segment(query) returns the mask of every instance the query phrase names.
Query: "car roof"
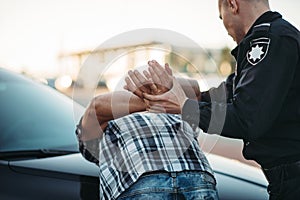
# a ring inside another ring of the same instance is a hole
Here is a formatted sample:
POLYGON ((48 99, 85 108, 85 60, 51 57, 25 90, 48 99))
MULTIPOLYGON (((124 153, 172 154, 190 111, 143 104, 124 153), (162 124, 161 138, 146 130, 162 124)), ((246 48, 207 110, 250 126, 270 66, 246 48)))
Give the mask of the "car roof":
POLYGON ((0 68, 0 81, 5 82, 30 82, 30 79, 28 79, 23 76, 22 75, 12 71, 8 70, 9 69, 0 68))

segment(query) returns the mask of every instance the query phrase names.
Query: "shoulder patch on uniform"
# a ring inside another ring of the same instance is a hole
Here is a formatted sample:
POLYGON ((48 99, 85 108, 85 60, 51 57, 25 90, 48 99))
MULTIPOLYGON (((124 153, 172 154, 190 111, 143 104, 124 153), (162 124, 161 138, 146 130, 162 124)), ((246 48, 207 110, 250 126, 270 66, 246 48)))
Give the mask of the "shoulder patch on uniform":
POLYGON ((252 65, 255 65, 262 61, 266 56, 268 52, 269 46, 271 39, 269 38, 263 37, 261 38, 253 39, 250 43, 250 48, 247 53, 247 58, 248 62, 252 65))

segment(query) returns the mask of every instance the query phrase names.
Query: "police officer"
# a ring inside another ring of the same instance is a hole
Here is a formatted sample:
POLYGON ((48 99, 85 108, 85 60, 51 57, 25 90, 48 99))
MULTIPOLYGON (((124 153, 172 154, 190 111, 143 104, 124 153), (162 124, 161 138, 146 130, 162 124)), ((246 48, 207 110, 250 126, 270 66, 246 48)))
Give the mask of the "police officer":
MULTIPOLYGON (((161 95, 144 94, 144 98, 149 101, 149 105, 161 104, 167 112, 169 107, 177 106, 178 112, 182 112, 182 117, 193 126, 198 126, 206 132, 211 133, 219 133, 226 137, 243 139, 244 143, 243 155, 247 159, 253 159, 259 163, 269 183, 268 190, 271 199, 298 199, 300 195, 300 35, 299 31, 288 22, 283 19, 279 13, 270 11, 268 0, 219 0, 219 10, 220 16, 228 33, 237 43, 237 47, 231 51, 237 62, 236 72, 228 77, 226 81, 217 88, 213 88, 206 92, 201 92, 201 101, 190 100, 185 95, 181 87, 173 77, 173 87, 167 92, 161 95)), ((167 71, 154 60, 148 63, 158 78, 171 79, 171 76, 165 76, 167 71)), ((163 83, 164 79, 159 81, 163 83)))

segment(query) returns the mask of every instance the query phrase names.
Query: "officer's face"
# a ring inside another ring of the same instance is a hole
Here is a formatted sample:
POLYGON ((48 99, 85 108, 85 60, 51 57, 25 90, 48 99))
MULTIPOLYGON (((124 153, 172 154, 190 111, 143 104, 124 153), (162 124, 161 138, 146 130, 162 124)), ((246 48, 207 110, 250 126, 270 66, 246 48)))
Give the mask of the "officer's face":
POLYGON ((230 1, 228 0, 219 0, 219 16, 222 21, 223 19, 223 23, 228 33, 233 39, 235 41, 238 43, 240 42, 243 37, 243 32, 242 34, 240 24, 239 18, 237 14, 235 14, 234 9, 235 8, 231 7, 236 5, 230 5, 230 1))

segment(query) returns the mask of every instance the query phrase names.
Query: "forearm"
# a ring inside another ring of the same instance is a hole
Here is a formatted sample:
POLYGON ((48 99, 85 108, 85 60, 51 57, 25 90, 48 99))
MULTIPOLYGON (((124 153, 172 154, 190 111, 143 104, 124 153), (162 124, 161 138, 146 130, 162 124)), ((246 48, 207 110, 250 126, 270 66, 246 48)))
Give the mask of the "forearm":
POLYGON ((143 100, 139 98, 131 93, 124 91, 119 91, 115 92, 102 94, 94 98, 93 99, 86 110, 83 116, 82 123, 83 128, 86 130, 84 135, 82 136, 82 140, 88 140, 97 138, 102 137, 103 131, 106 128, 108 121, 114 119, 122 117, 131 113, 138 112, 146 110, 146 106, 143 100))
POLYGON ((106 123, 110 120, 119 118, 132 113, 136 112, 145 111, 146 109, 146 105, 143 100, 129 92, 125 91, 118 91, 116 92, 108 93, 101 95, 98 96, 93 99, 94 109, 95 109, 98 121, 100 124, 106 123))

